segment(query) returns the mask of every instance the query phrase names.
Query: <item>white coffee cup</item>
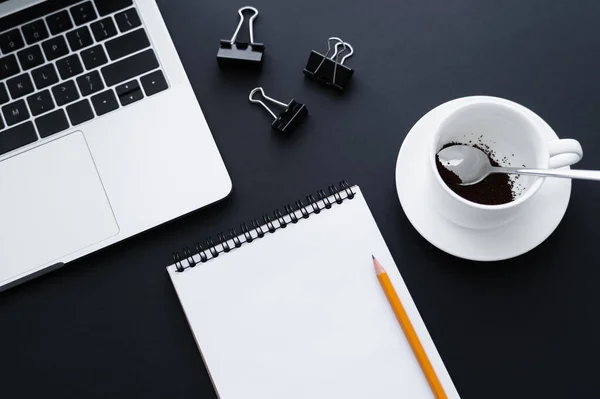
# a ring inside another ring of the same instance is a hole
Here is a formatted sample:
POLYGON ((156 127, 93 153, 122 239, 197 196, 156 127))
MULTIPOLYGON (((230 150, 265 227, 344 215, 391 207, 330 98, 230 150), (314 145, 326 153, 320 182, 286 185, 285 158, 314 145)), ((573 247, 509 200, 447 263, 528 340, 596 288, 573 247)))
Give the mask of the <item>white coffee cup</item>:
POLYGON ((522 209, 523 205, 532 198, 544 183, 545 177, 519 176, 515 183, 518 188, 515 200, 501 205, 484 205, 467 200, 452 191, 444 182, 437 171, 436 155, 447 143, 476 144, 488 148, 494 153, 494 158, 503 166, 509 166, 543 168, 559 168, 575 164, 581 160, 583 155, 582 148, 578 141, 571 139, 563 139, 548 141, 543 138, 548 136, 531 119, 524 109, 516 104, 483 99, 478 102, 465 105, 455 110, 441 121, 429 145, 429 166, 433 173, 432 185, 433 190, 431 199, 440 213, 448 219, 461 226, 469 228, 484 229, 498 227, 514 219, 522 209))

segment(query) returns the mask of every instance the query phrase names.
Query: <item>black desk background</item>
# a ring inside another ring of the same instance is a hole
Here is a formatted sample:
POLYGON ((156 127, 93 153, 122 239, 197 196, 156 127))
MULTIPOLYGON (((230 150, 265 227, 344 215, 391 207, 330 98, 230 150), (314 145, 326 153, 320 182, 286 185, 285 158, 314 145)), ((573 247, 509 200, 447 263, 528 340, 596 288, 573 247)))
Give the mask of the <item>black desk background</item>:
POLYGON ((60 270, 0 294, 0 389, 4 398, 60 397, 65 398, 215 398, 212 387, 165 270, 172 251, 280 206, 343 178, 360 186, 463 399, 597 397, 595 357, 600 357, 597 285, 600 274, 596 250, 600 185, 576 181, 566 218, 549 240, 533 251, 514 260, 491 264, 470 263, 444 254, 423 240, 404 217, 395 192, 394 173, 397 152, 408 130, 425 112, 445 101, 466 95, 485 94, 507 98, 525 105, 543 117, 560 136, 579 139, 587 153, 580 168, 600 168, 595 156, 600 150, 598 110, 600 101, 599 3, 595 1, 392 0, 360 1, 333 0, 305 1, 256 0, 252 3, 260 10, 254 37, 267 46, 262 74, 220 72, 215 59, 219 39, 230 37, 237 23, 238 1, 159 0, 163 14, 235 184, 231 198, 76 262, 60 270), (342 96, 304 79, 301 71, 312 48, 322 52, 328 36, 340 36, 354 45, 356 53, 347 63, 356 70, 351 89, 342 96), (311 114, 305 125, 288 140, 271 133, 269 114, 246 100, 250 89, 262 84, 269 95, 286 102, 293 98, 306 103, 311 114))

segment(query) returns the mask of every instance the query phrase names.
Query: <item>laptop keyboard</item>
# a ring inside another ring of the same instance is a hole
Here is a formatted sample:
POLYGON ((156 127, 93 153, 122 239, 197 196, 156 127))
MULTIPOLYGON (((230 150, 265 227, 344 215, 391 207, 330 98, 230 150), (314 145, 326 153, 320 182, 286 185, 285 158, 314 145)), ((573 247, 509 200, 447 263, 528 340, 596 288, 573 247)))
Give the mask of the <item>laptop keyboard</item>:
POLYGON ((71 1, 69 7, 53 10, 19 26, 0 33, 0 155, 61 132, 156 94, 168 88, 166 80, 134 4, 132 0, 92 0, 86 1, 71 1))

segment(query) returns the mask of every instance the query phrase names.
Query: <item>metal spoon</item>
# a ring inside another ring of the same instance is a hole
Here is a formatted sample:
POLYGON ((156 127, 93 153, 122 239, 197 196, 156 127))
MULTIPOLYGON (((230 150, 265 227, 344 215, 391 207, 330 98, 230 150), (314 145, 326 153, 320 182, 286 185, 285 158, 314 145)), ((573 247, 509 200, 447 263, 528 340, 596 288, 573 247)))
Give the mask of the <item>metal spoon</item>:
POLYGON ((438 152, 438 156, 441 163, 444 167, 457 175, 461 180, 463 186, 476 184, 484 179, 491 173, 499 173, 529 175, 577 179, 595 180, 600 181, 600 171, 582 170, 564 170, 542 169, 503 167, 493 167, 490 163, 488 156, 482 151, 471 146, 465 145, 453 145, 438 152))

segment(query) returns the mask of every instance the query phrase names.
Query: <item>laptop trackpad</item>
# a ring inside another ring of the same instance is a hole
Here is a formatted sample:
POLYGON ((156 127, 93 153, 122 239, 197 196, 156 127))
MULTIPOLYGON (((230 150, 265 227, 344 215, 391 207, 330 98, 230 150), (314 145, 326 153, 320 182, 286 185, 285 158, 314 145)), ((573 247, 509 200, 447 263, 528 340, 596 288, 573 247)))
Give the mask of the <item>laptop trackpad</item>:
POLYGON ((18 277, 29 271, 117 234, 119 230, 83 134, 76 132, 19 155, 0 162, 0 286, 4 281, 18 277))

